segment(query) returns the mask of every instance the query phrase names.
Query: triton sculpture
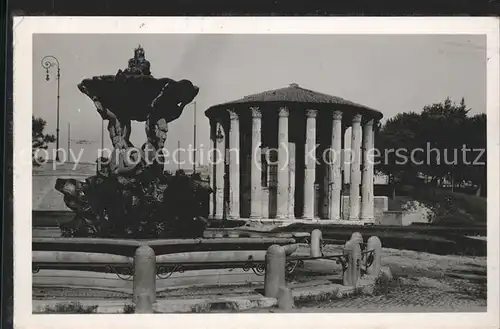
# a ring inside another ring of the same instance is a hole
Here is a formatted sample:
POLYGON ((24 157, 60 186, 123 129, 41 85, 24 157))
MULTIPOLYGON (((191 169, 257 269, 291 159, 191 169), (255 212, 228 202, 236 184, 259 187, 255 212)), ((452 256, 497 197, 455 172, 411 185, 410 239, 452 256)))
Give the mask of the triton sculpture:
POLYGON ((83 80, 77 87, 93 101, 98 112, 104 120, 108 120, 108 129, 113 148, 110 158, 99 158, 96 175, 82 181, 71 179, 57 179, 56 189, 64 194, 64 200, 67 206, 75 212, 74 220, 62 228, 64 236, 132 237, 136 238, 159 237, 200 237, 206 225, 203 208, 210 192, 209 188, 200 181, 182 174, 170 175, 163 172, 163 151, 167 137, 169 123, 179 118, 185 108, 197 95, 200 89, 187 80, 176 81, 168 78, 156 78, 152 76, 150 63, 145 57, 144 49, 139 46, 130 60, 126 69, 118 71, 116 75, 105 75, 83 80), (146 141, 140 148, 135 146, 130 142, 131 124, 133 120, 145 123, 146 141))

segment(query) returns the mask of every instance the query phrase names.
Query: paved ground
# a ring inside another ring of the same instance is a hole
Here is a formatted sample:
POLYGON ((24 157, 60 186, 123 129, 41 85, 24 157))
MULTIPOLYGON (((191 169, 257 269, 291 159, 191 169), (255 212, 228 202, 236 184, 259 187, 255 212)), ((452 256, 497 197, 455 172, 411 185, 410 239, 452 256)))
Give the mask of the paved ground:
MULTIPOLYGON (((329 299, 329 295, 319 300, 305 301, 298 305, 297 312, 433 312, 447 312, 454 311, 471 312, 486 311, 486 257, 458 256, 444 256, 412 251, 391 249, 384 249, 382 258, 384 265, 390 267, 395 279, 387 284, 379 283, 372 296, 360 295, 348 297, 341 299, 329 299)), ((176 289, 159 293, 158 297, 167 299, 201 295, 238 295, 242 293, 246 294, 259 288, 261 284, 249 284, 248 281, 261 281, 262 277, 250 279, 246 278, 241 281, 248 283, 239 286, 230 288, 226 287, 176 289)), ((329 280, 334 281, 340 274, 338 270, 326 264, 315 267, 307 266, 308 270, 304 271, 289 280, 290 285, 294 285, 320 283, 329 280)), ((68 291, 63 292, 56 288, 34 288, 33 295, 34 299, 67 295, 68 291)), ((104 297, 107 293, 84 288, 74 290, 70 295, 81 297, 104 297)), ((325 254, 336 254, 340 252, 340 246, 325 246, 325 254)), ((121 298, 128 298, 127 294, 115 292, 108 297, 121 298)), ((218 283, 226 282, 229 272, 217 279, 218 283)), ((309 249, 304 247, 298 250, 298 254, 307 254, 309 249)), ((264 310, 252 311, 255 312, 278 312, 275 310, 264 310)), ((197 276, 197 281, 202 280, 203 276, 197 276)), ((237 272, 242 270, 233 270, 237 272)))
MULTIPOLYGON (((389 266, 394 276, 394 280, 387 285, 383 284, 378 285, 371 296, 364 295, 352 296, 341 299, 334 299, 312 300, 299 304, 296 311, 301 312, 485 312, 487 299, 486 288, 486 257, 448 256, 443 256, 419 252, 391 249, 384 249, 383 260, 385 266, 389 266)), ((325 252, 328 253, 338 248, 327 246, 325 252)), ((256 310, 252 312, 278 312, 275 310, 256 310)))

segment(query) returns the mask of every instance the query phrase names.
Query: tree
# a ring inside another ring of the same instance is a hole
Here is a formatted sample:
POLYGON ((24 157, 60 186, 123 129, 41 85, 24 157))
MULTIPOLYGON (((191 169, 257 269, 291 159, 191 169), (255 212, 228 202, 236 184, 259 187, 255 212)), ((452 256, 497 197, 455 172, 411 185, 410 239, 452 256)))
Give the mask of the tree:
MULTIPOLYGON (((425 106, 421 113, 401 113, 390 119, 380 128, 375 139, 377 148, 381 157, 377 163, 376 170, 388 175, 391 185, 406 184, 414 185, 429 180, 436 188, 445 180, 452 182, 452 189, 455 183, 472 182, 483 188, 486 183, 486 166, 472 165, 479 152, 469 151, 464 158, 463 149, 486 149, 486 115, 482 114, 471 117, 467 116, 470 110, 466 106, 464 99, 458 104, 454 103, 448 98, 443 102, 425 106)), ((486 162, 486 154, 481 158, 486 162)))
POLYGON ((49 143, 53 143, 56 139, 54 135, 50 134, 44 134, 44 132, 47 122, 43 119, 39 117, 32 116, 32 160, 34 166, 39 166, 41 162, 41 157, 37 156, 37 151, 41 149, 47 149, 49 143))
POLYGON ((417 172, 411 161, 405 161, 401 155, 405 152, 400 152, 397 150, 404 150, 413 149, 419 146, 420 133, 418 130, 421 124, 421 116, 413 111, 408 113, 398 113, 395 117, 388 119, 386 123, 377 130, 375 139, 376 143, 376 147, 380 152, 380 156, 376 161, 376 170, 385 173, 389 179, 389 183, 393 188, 393 195, 395 192, 395 187, 401 183, 406 182, 412 177, 416 177, 417 172))
POLYGON ((463 180, 475 183, 477 187, 476 192, 476 196, 486 196, 487 179, 486 178, 487 169, 486 165, 487 153, 486 126, 486 114, 480 114, 472 117, 468 120, 467 125, 463 134, 468 138, 467 146, 471 151, 467 153, 467 165, 463 166, 462 170, 460 173, 463 180))
POLYGON ((452 181, 452 187, 456 177, 463 169, 465 164, 461 155, 461 150, 463 145, 467 145, 468 137, 465 133, 469 119, 467 115, 469 111, 466 106, 463 98, 458 106, 448 98, 442 103, 436 103, 429 106, 425 106, 421 115, 421 127, 419 127, 421 134, 421 142, 425 144, 426 150, 434 150, 426 153, 425 165, 421 166, 421 171, 427 176, 431 177, 433 183, 437 185, 439 180, 446 179, 452 181))

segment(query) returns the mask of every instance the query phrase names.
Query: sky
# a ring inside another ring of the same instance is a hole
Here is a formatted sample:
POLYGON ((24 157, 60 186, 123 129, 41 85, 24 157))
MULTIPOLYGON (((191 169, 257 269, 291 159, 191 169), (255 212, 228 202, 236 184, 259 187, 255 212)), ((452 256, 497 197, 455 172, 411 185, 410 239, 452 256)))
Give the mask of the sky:
MULTIPOLYGON (((237 99, 250 94, 286 87, 293 82, 308 89, 344 98, 380 110, 386 120, 400 112, 419 111, 426 105, 443 101, 447 97, 458 103, 463 96, 471 114, 486 113, 486 36, 452 35, 242 35, 232 34, 219 35, 201 34, 46 34, 33 36, 33 114, 47 121, 46 133, 56 133, 56 70, 50 70, 50 80, 46 81, 41 59, 48 54, 58 58, 61 70, 60 87, 60 148, 68 148, 68 123, 71 131, 71 149, 85 148, 80 161, 95 161, 101 142, 101 120, 91 100, 77 89, 77 85, 81 80, 98 75, 116 74, 117 70, 126 68, 135 48, 140 44, 145 50, 146 57, 151 63, 152 74, 156 77, 168 77, 176 80, 189 79, 201 89, 196 100, 197 136, 197 147, 209 148, 209 123, 204 113, 210 106, 237 99), (76 145, 76 140, 88 140, 94 143, 85 145, 76 145)), ((169 124, 167 149, 175 149, 179 140, 182 148, 193 142, 194 106, 188 105, 179 119, 169 124)), ((132 124, 131 142, 138 147, 145 141, 144 122, 132 124)), ((111 149, 111 142, 105 129, 104 146, 111 149)), ((49 145, 49 151, 56 147, 49 145)))

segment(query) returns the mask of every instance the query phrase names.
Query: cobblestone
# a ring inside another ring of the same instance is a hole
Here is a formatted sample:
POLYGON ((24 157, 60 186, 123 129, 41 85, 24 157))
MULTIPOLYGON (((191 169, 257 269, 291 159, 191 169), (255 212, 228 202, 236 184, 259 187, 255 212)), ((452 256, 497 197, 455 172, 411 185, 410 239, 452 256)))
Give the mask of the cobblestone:
POLYGON ((410 311, 416 307, 434 308, 435 312, 442 311, 468 311, 472 308, 475 309, 483 307, 486 312, 486 295, 476 293, 479 290, 471 289, 471 284, 463 280, 458 280, 452 279, 445 282, 435 279, 423 278, 423 280, 400 277, 396 277, 389 288, 387 292, 376 292, 370 296, 354 296, 341 299, 335 299, 319 304, 312 301, 300 307, 306 309, 312 307, 322 309, 327 312, 334 308, 339 310, 348 311, 356 309, 361 310, 383 311, 385 309, 392 309, 399 308, 403 311, 410 311))
MULTIPOLYGON (((445 256, 404 250, 384 249, 382 257, 383 265, 390 267, 395 279, 386 285, 381 283, 376 286, 372 295, 361 295, 357 294, 340 299, 331 299, 311 300, 300 304, 297 312, 437 312, 461 311, 465 312, 486 311, 487 297, 486 257, 458 256, 445 256)), ((131 294, 92 289, 45 288, 33 287, 33 299, 58 298, 129 298, 131 294)), ((158 293, 159 298, 175 298, 191 296, 224 295, 233 295, 255 293, 256 286, 243 286, 229 288, 192 288, 158 293)), ((332 273, 337 278, 340 273, 330 270, 328 277, 323 273, 316 277, 310 273, 291 281, 287 283, 298 285, 320 280, 333 280, 332 273)), ((325 254, 335 254, 341 252, 341 246, 325 246, 325 254)), ((308 248, 300 247, 297 254, 308 254, 308 248)), ((271 310, 251 310, 251 312, 280 312, 275 309, 271 310)))
MULTIPOLYGON (((452 311, 486 311, 487 300, 486 285, 486 257, 478 257, 437 255, 426 253, 403 250, 389 249, 383 249, 383 264, 390 267, 395 279, 386 287, 377 286, 373 295, 360 295, 320 302, 311 301, 307 304, 302 305, 298 311, 307 312, 319 312, 392 311, 408 312, 415 311, 437 312, 452 311)), ((328 252, 338 252, 338 246, 328 246, 328 252)))

